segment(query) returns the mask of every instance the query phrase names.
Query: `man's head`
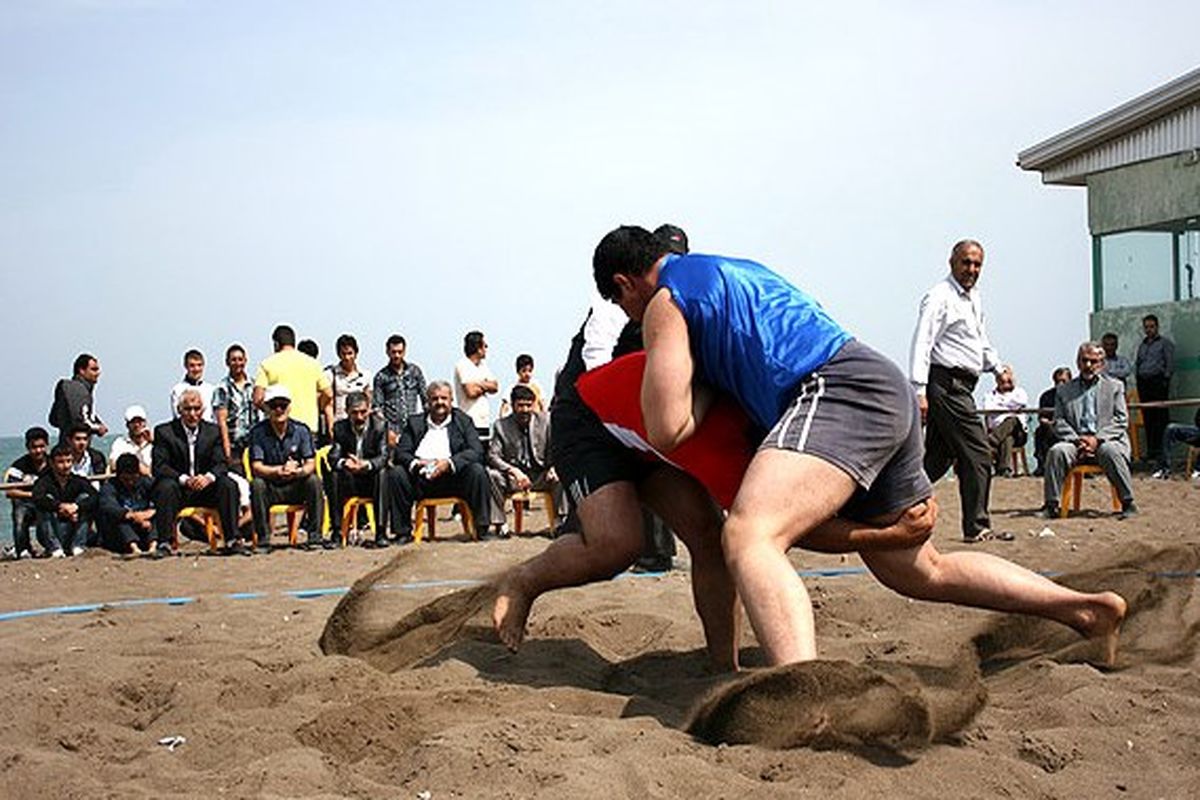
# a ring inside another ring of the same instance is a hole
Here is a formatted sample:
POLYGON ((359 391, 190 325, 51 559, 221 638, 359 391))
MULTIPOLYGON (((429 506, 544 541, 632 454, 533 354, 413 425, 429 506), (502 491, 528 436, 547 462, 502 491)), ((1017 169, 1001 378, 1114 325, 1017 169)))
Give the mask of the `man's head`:
POLYGON ((1152 314, 1147 314, 1142 321, 1144 334, 1147 338, 1152 339, 1159 335, 1159 321, 1156 315, 1152 314))
POLYGON ((294 348, 296 343, 296 337, 293 327, 284 324, 276 326, 272 333, 272 341, 274 349, 277 352, 286 348, 294 348))
POLYGON ((486 357, 487 345, 483 332, 474 330, 467 333, 464 337, 464 343, 463 347, 464 355, 476 361, 481 360, 486 357))
POLYGON ((532 389, 522 384, 517 384, 512 389, 510 395, 513 416, 522 428, 528 427, 534 408, 536 397, 532 389))
POLYGON ((243 347, 236 343, 229 346, 226 351, 225 362, 232 377, 239 378, 245 374, 245 369, 247 361, 247 356, 243 347))
POLYGON ((366 426, 370 412, 370 402, 368 397, 364 392, 356 391, 347 394, 345 405, 347 416, 355 429, 361 430, 366 426))
POLYGON ((640 321, 657 283, 657 273, 652 268, 668 250, 663 242, 643 228, 636 226, 622 226, 605 235, 596 248, 593 258, 593 273, 597 288, 602 297, 618 304, 632 320, 640 321))
POLYGON ((654 230, 654 236, 661 241, 668 251, 677 254, 687 254, 689 250, 688 237, 683 229, 674 225, 665 223, 654 230))
POLYGON ((286 423, 290 415, 291 397, 290 390, 284 384, 274 384, 266 388, 263 401, 268 413, 268 418, 271 423, 278 426, 286 423))
POLYGON ((115 470, 117 479, 128 488, 132 488, 137 481, 140 475, 140 463, 137 457, 131 453, 126 453, 119 456, 116 461, 115 470))
POLYGON ((319 357, 319 347, 315 341, 311 339, 302 339, 297 345, 296 349, 305 354, 315 359, 319 357))
POLYGON ((976 285, 983 266, 984 252, 982 245, 975 240, 965 239, 956 243, 952 249, 949 262, 952 274, 956 282, 965 290, 970 290, 976 285))
POLYGON ((1062 366, 1055 369, 1052 374, 1052 382, 1055 386, 1070 382, 1072 378, 1072 373, 1069 367, 1062 366))
POLYGON ((205 359, 202 353, 196 349, 190 349, 185 354, 183 358, 183 363, 186 377, 193 382, 199 382, 203 379, 205 363, 205 359))
POLYGON ((534 360, 532 356, 528 354, 521 354, 516 358, 515 367, 518 379, 522 383, 527 383, 531 380, 534 369, 534 360))
POLYGON ((401 334, 393 334, 386 340, 386 350, 389 366, 396 370, 401 369, 404 364, 406 349, 406 340, 401 334))
POLYGON ((180 420, 187 429, 196 429, 202 417, 204 408, 203 398, 197 389, 189 388, 182 392, 177 402, 177 410, 180 420))
POLYGON ((49 443, 49 434, 44 428, 38 427, 32 427, 27 429, 24 436, 25 446, 28 454, 36 461, 40 461, 46 456, 49 443))
POLYGON ((142 406, 138 405, 132 405, 125 410, 124 417, 129 438, 135 441, 142 437, 146 429, 147 425, 146 412, 142 406))
POLYGON ((445 381, 437 380, 429 383, 426 390, 427 411, 430 419, 436 424, 441 424, 450 415, 452 406, 452 392, 450 384, 445 381))
POLYGON ((80 378, 94 384, 97 382, 100 375, 100 367, 97 359, 91 354, 84 353, 77 356, 73 364, 73 373, 75 377, 80 378))
POLYGON ((72 452, 72 448, 67 443, 60 443, 52 449, 50 454, 52 470, 57 475, 60 480, 66 478, 71 472, 72 466, 74 462, 74 456, 72 452))
POLYGON ((1092 381, 1103 369, 1105 361, 1103 347, 1097 342, 1089 341, 1080 345, 1077 355, 1077 364, 1081 379, 1086 382, 1092 381))
POLYGON ((1102 335, 1100 342, 1105 352, 1106 358, 1111 358, 1117 354, 1118 342, 1118 337, 1114 332, 1109 332, 1102 335))
POLYGON ((348 369, 356 366, 356 361, 359 350, 359 346, 355 337, 349 334, 342 334, 337 339, 335 345, 336 354, 340 362, 344 369, 348 369))
POLYGON ((69 427, 67 440, 73 459, 78 460, 85 455, 90 445, 92 433, 91 429, 87 426, 80 423, 69 427))
POLYGON ((1012 392, 1015 387, 1015 379, 1013 371, 1011 367, 1006 365, 999 370, 995 376, 996 391, 1002 393, 1012 392))

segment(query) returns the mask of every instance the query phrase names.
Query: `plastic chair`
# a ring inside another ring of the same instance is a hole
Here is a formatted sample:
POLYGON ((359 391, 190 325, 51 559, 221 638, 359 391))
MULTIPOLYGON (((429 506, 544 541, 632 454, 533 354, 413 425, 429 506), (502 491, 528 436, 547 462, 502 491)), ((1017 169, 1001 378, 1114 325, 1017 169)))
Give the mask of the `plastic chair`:
POLYGON ((203 523, 210 551, 216 551, 218 535, 224 541, 224 534, 220 524, 219 513, 216 509, 208 507, 188 506, 180 509, 176 516, 173 541, 174 550, 179 550, 179 521, 186 518, 193 518, 203 523))
POLYGON ((414 522, 413 537, 415 542, 419 543, 423 540, 424 526, 427 519, 429 530, 429 536, 431 540, 435 538, 436 508, 440 506, 457 506, 459 511, 464 532, 474 540, 478 540, 472 512, 469 505, 462 497, 440 497, 438 498, 425 498, 418 501, 414 510, 414 522))
POLYGON ((1189 445, 1187 452, 1185 470, 1185 475, 1189 478, 1194 472, 1198 454, 1200 454, 1200 447, 1189 445))
MULTIPOLYGON (((1141 461, 1141 439, 1140 434, 1144 428, 1144 422, 1142 410, 1138 409, 1129 409, 1128 418, 1128 432, 1130 441, 1132 461, 1141 461)), ((1126 393, 1127 405, 1139 403, 1139 397, 1136 389, 1131 389, 1126 393)))
POLYGON ((523 533, 523 519, 524 505, 539 496, 544 498, 547 516, 552 529, 556 518, 556 509, 553 492, 548 491, 524 490, 508 495, 513 504, 514 520, 514 533, 523 533))
MULTIPOLYGON (((300 522, 306 510, 305 504, 275 504, 268 508, 267 533, 269 539, 271 531, 271 518, 276 514, 285 514, 288 528, 289 545, 296 546, 297 542, 300 522)), ((243 465, 247 476, 253 476, 250 464, 249 447, 243 453, 243 465)), ((268 544, 270 542, 259 542, 255 536, 255 546, 268 544)))
MULTIPOLYGON (((331 445, 326 445, 317 449, 315 455, 315 469, 317 477, 321 482, 323 495, 324 493, 324 473, 331 468, 328 462, 328 456, 331 449, 331 445)), ((322 513, 321 530, 322 534, 332 530, 329 506, 329 499, 326 495, 322 513)))
MULTIPOLYGON (((1103 469, 1097 464, 1077 464, 1068 474, 1064 483, 1062 500, 1059 515, 1061 519, 1067 517, 1069 507, 1074 511, 1079 511, 1082 491, 1082 483, 1084 475, 1103 475, 1103 469)), ((1113 512, 1119 512, 1122 506, 1116 487, 1110 484, 1113 512)))
POLYGON ((343 508, 340 524, 340 532, 343 548, 347 544, 350 528, 357 517, 360 508, 365 508, 369 525, 377 537, 382 533, 378 528, 376 522, 373 498, 354 496, 346 499, 343 508))

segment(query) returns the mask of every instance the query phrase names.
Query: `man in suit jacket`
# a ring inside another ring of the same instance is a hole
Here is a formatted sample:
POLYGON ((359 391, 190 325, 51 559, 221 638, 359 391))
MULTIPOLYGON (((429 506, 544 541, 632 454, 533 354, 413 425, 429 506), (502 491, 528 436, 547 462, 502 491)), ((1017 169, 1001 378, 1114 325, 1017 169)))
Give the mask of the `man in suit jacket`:
MULTIPOLYGON (((488 445, 487 463, 491 498, 490 515, 492 528, 502 537, 507 536, 504 509, 504 498, 511 493, 528 490, 553 492, 555 505, 559 509, 563 508, 560 483, 555 471, 549 462, 549 418, 544 412, 534 411, 537 401, 536 393, 527 384, 517 384, 512 388, 510 398, 512 413, 498 420, 488 445)), ((556 520, 549 520, 552 528, 556 520)))
POLYGON ((332 504, 332 524, 336 529, 340 524, 345 501, 352 497, 369 497, 373 499, 376 517, 375 546, 387 547, 387 511, 385 495, 388 467, 387 424, 371 414, 370 400, 364 392, 354 391, 347 394, 344 407, 347 418, 335 422, 332 433, 333 442, 328 458, 330 468, 327 488, 332 504))
POLYGON ((1103 374, 1104 350, 1097 342, 1084 342, 1077 353, 1078 377, 1059 386, 1055 396, 1054 432, 1059 441, 1048 450, 1044 481, 1045 503, 1044 515, 1050 518, 1058 517, 1062 486, 1070 470, 1081 460, 1099 464, 1112 484, 1116 487, 1122 506, 1119 518, 1124 519, 1137 512, 1132 492, 1125 392, 1122 382, 1103 374))
POLYGON ((154 481, 155 528, 158 542, 153 554, 159 558, 169 554, 176 517, 180 508, 185 505, 215 507, 218 512, 227 548, 232 552, 248 553, 237 525, 238 505, 238 488, 230 477, 218 425, 202 420, 204 409, 202 395, 193 388, 181 392, 177 407, 178 419, 156 426, 152 451, 152 470, 154 481))
POLYGON ((408 418, 394 453, 389 485, 392 501, 392 526, 400 541, 411 540, 412 506, 415 500, 426 497, 458 496, 467 501, 473 513, 477 534, 482 538, 487 535, 489 516, 489 497, 488 480, 483 461, 483 446, 471 417, 451 405, 451 386, 444 381, 434 381, 428 385, 426 393, 427 414, 408 418))

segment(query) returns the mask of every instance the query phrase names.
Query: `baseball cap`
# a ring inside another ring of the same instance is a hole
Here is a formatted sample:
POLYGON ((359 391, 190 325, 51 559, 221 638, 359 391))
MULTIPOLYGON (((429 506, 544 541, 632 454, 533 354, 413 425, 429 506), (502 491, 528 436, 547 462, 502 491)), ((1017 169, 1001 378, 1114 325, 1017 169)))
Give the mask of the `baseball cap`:
POLYGON ((290 403, 292 399, 291 393, 285 384, 274 384, 266 388, 263 401, 264 405, 270 404, 273 400, 282 399, 286 400, 290 403))
POLYGON ((138 419, 147 420, 148 418, 145 409, 139 405, 132 405, 127 407, 124 413, 124 421, 129 422, 138 419))

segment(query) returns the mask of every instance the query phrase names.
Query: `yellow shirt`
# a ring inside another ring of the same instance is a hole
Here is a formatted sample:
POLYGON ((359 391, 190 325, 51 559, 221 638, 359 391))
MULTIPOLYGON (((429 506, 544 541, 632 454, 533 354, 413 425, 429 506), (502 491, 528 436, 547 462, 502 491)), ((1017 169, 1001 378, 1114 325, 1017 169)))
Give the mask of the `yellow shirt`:
POLYGON ((331 385, 326 374, 317 360, 293 348, 288 348, 275 353, 261 362, 256 373, 254 386, 266 388, 271 385, 282 384, 288 388, 292 396, 290 418, 306 424, 315 435, 318 425, 318 393, 330 389, 331 385))

